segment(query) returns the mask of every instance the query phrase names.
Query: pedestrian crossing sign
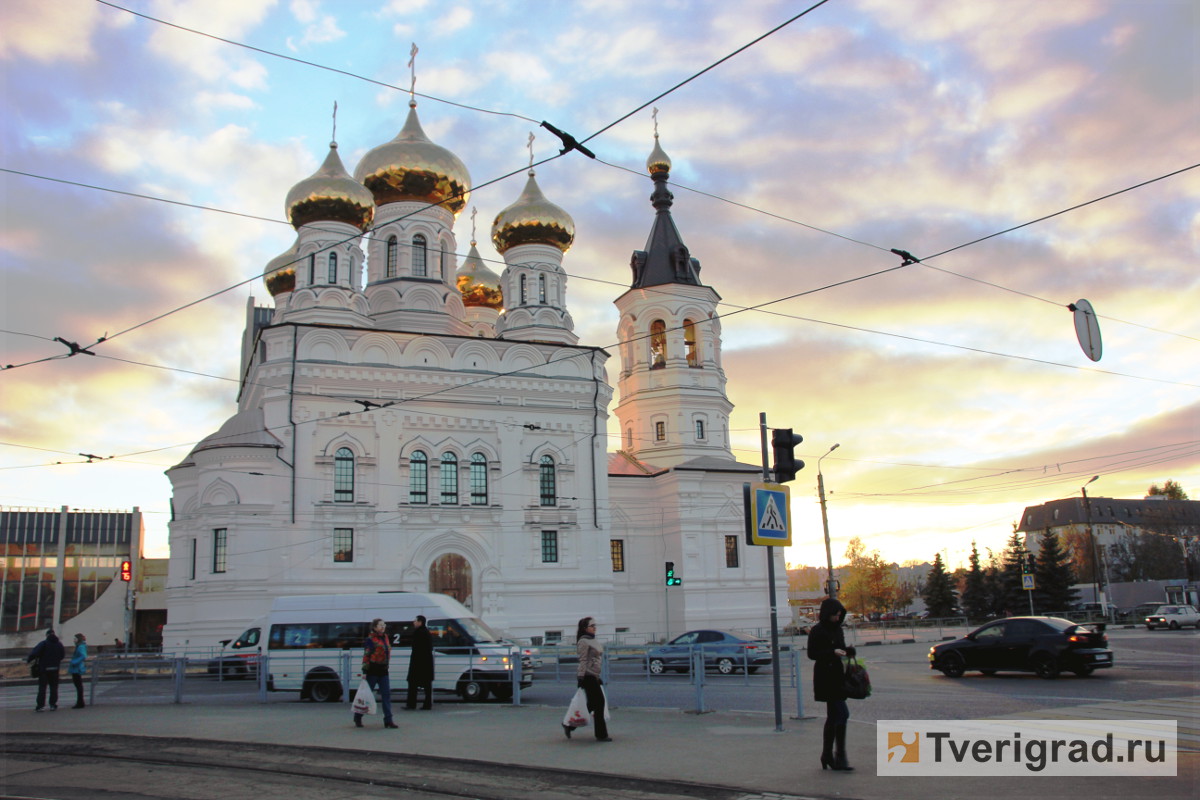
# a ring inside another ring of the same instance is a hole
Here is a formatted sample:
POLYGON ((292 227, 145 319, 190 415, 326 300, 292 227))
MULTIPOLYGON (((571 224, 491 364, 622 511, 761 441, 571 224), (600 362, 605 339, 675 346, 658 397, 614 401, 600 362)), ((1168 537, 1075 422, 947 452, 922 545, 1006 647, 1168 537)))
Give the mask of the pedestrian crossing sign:
POLYGON ((747 543, 754 545, 791 546, 790 487, 780 484, 763 482, 744 485, 747 543))

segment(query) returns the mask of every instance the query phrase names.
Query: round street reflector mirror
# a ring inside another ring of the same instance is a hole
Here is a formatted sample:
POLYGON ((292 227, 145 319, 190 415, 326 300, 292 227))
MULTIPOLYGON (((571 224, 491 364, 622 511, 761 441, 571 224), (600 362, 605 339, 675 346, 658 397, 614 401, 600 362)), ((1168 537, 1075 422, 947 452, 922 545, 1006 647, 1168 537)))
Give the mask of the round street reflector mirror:
POLYGON ((1078 341, 1085 355, 1092 361, 1100 361, 1102 354, 1102 344, 1100 331, 1096 315, 1090 303, 1085 299, 1081 299, 1067 307, 1074 313, 1074 323, 1078 341))

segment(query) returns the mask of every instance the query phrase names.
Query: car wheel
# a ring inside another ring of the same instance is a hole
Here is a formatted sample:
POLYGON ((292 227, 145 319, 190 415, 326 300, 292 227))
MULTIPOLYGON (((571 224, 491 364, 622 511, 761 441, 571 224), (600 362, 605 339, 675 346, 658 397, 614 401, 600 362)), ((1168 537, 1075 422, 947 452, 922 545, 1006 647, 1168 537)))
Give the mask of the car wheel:
POLYGON ((315 680, 310 683, 309 692, 309 697, 312 702, 335 702, 340 699, 341 693, 341 689, 340 684, 332 680, 315 680))
POLYGON ((952 652, 943 657, 940 669, 945 676, 952 678, 961 678, 965 672, 965 662, 961 654, 952 652))
POLYGON ((663 661, 660 659, 651 659, 648 666, 650 673, 656 675, 661 675, 665 670, 663 661))
POLYGON ((1172 620, 1167 627, 1171 630, 1178 630, 1180 626, 1177 621, 1172 620))
POLYGON ((720 674, 728 675, 734 672, 734 662, 729 658, 720 658, 717 662, 716 666, 720 674))
POLYGON ((984 669, 979 671, 986 676, 994 676, 998 671, 994 669, 984 669))
POLYGON ((1033 664, 1035 673, 1042 679, 1051 680, 1057 678, 1060 672, 1059 666, 1054 658, 1046 655, 1043 655, 1036 658, 1033 664))
POLYGON ((1094 672, 1094 668, 1089 665, 1082 665, 1073 669, 1074 674, 1081 678, 1090 676, 1094 672))
POLYGON ((488 687, 476 678, 470 677, 460 681, 458 688, 458 692, 464 701, 471 702, 481 702, 487 698, 489 691, 488 687))

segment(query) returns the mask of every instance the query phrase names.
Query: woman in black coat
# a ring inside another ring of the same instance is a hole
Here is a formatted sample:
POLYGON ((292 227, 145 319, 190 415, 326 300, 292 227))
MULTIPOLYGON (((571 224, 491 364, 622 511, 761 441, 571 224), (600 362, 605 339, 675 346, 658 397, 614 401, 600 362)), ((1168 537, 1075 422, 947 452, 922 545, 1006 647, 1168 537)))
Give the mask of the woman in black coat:
POLYGON ((810 630, 807 648, 808 658, 814 661, 813 680, 815 701, 826 703, 827 715, 823 731, 823 748, 820 759, 822 767, 842 771, 853 770, 847 760, 845 740, 849 713, 844 683, 845 677, 842 656, 854 656, 854 648, 846 646, 842 626, 846 613, 845 607, 837 599, 827 598, 820 607, 819 623, 810 630))

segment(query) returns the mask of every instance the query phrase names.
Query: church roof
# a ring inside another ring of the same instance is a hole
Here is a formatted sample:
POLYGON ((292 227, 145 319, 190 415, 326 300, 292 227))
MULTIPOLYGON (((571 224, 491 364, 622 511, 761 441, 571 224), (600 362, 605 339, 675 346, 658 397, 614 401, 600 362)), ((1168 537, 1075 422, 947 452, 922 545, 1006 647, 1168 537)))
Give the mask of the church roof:
POLYGON ((661 148, 656 134, 655 147, 647 161, 647 167, 655 186, 650 200, 657 212, 644 251, 634 251, 631 265, 633 272, 632 289, 671 284, 702 285, 699 278, 700 266, 698 259, 692 258, 671 216, 670 209, 673 203, 673 195, 667 188, 671 161, 661 148))
POLYGON ((710 471, 714 472, 755 473, 761 474, 763 467, 741 463, 732 459, 710 456, 701 456, 679 464, 673 469, 688 471, 710 471))
POLYGON ((661 474, 673 469, 679 471, 703 471, 740 473, 748 475, 752 473, 761 473, 761 466, 743 464, 732 459, 710 456, 697 457, 671 468, 657 466, 641 460, 622 449, 609 454, 608 471, 609 476, 645 476, 661 474))
POLYGON ((233 447, 257 447, 282 448, 282 444, 278 438, 265 429, 264 416, 261 407, 239 412, 227 420, 217 432, 205 438, 193 449, 192 454, 206 450, 233 447))
POLYGON ((645 476, 659 474, 666 472, 666 468, 656 466, 642 461, 623 450, 619 450, 609 455, 608 474, 620 476, 645 476))

